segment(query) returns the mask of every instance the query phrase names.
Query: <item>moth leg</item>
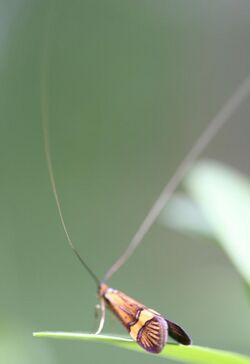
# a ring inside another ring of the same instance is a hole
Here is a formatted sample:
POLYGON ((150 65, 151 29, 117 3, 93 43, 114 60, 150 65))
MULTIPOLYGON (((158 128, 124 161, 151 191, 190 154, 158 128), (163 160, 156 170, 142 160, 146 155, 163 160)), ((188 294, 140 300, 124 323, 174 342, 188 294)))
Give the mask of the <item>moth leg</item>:
POLYGON ((101 316, 99 325, 98 329, 95 334, 97 335, 100 334, 103 328, 105 320, 105 302, 103 298, 100 299, 100 304, 101 316))
POLYGON ((91 332, 95 332, 96 331, 96 327, 98 323, 99 325, 99 320, 101 315, 100 314, 101 310, 101 306, 100 304, 96 304, 94 308, 94 319, 93 326, 91 332))
POLYGON ((95 309, 95 316, 94 314, 95 318, 96 320, 99 316, 99 313, 101 309, 101 308, 100 304, 96 304, 95 309))

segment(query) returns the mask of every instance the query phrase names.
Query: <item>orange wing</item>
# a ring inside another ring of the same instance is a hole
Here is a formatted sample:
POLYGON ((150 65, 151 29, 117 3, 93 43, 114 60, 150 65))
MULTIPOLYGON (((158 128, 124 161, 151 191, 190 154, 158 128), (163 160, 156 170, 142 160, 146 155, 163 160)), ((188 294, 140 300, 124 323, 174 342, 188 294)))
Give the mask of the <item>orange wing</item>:
POLYGON ((137 301, 126 295, 122 292, 105 286, 103 296, 108 306, 115 314, 127 329, 133 339, 142 347, 146 350, 153 353, 159 353, 163 348, 167 340, 168 334, 168 325, 165 319, 162 317, 155 311, 148 308, 137 301))
POLYGON ((188 345, 191 344, 191 340, 187 333, 178 325, 164 318, 157 312, 148 308, 137 301, 126 295, 122 292, 111 288, 104 284, 101 284, 99 290, 99 295, 104 298, 107 305, 126 328, 133 339, 144 349, 152 353, 158 353, 162 351, 167 341, 169 335, 178 342, 184 345, 188 345))
POLYGON ((130 331, 130 327, 135 324, 138 320, 140 313, 144 308, 144 306, 130 297, 126 295, 122 292, 111 288, 107 288, 105 292, 104 297, 107 305, 111 310, 118 318, 125 327, 130 331))

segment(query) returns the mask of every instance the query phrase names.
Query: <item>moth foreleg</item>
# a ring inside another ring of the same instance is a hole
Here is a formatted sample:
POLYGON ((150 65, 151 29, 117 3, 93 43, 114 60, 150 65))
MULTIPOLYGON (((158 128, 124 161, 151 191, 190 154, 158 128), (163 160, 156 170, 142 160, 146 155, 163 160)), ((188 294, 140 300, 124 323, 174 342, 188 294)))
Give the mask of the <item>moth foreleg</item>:
POLYGON ((99 326, 95 334, 97 335, 100 334, 104 326, 105 318, 105 302, 103 298, 102 299, 101 297, 100 302, 99 308, 101 312, 101 316, 99 326))

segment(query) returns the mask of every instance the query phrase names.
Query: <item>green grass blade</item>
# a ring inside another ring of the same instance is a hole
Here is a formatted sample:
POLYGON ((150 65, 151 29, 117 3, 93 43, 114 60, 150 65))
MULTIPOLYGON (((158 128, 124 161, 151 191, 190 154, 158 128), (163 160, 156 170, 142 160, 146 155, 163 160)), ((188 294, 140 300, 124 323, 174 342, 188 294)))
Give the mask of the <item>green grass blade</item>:
MULTIPOLYGON (((195 346, 185 346, 169 343, 160 354, 154 356, 157 357, 172 359, 183 363, 198 364, 250 364, 250 358, 236 353, 195 346)), ((96 335, 83 333, 61 332, 51 332, 36 332, 32 334, 36 337, 43 338, 52 338, 56 339, 89 341, 100 343, 104 343, 120 347, 126 349, 143 353, 146 353, 137 343, 128 338, 103 335, 96 335)))

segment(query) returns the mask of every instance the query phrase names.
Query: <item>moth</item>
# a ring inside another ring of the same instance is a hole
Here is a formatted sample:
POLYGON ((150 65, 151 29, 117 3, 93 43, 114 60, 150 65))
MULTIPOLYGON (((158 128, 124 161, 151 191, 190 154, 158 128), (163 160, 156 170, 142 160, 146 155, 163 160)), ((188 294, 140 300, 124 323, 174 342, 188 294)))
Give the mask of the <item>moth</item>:
POLYGON ((180 326, 165 318, 159 313, 154 310, 149 308, 123 293, 107 286, 106 284, 102 283, 99 287, 99 293, 100 301, 104 303, 116 316, 127 330, 132 338, 145 350, 152 353, 160 353, 163 349, 168 339, 168 335, 178 342, 184 345, 191 345, 191 340, 189 336, 180 326))
MULTIPOLYGON (((141 240, 137 240, 137 234, 132 240, 125 252, 111 267, 101 281, 81 256, 72 241, 68 232, 64 219, 59 198, 57 191, 56 186, 50 153, 48 138, 48 129, 44 119, 43 126, 45 152, 51 185, 62 225, 69 245, 80 262, 97 284, 98 290, 98 295, 100 300, 101 316, 99 327, 96 334, 99 334, 103 328, 105 320, 105 311, 106 307, 110 309, 120 321, 127 330, 132 338, 145 350, 152 353, 160 353, 163 349, 168 340, 168 336, 172 337, 176 341, 184 345, 191 345, 191 339, 187 333, 177 324, 165 318, 158 312, 145 306, 141 303, 128 296, 122 292, 109 287, 106 282, 127 260, 141 240)), ((140 234, 140 229, 144 229, 145 236, 145 230, 143 225, 137 230, 140 234)))
POLYGON ((98 278, 80 255, 72 241, 65 223, 57 190, 50 151, 48 127, 49 119, 48 78, 49 70, 48 55, 48 42, 49 26, 44 36, 43 45, 44 61, 41 67, 41 104, 42 122, 44 142, 44 148, 51 185, 60 219, 69 245, 81 263, 97 284, 101 310, 102 314, 97 334, 101 332, 103 328, 105 319, 105 308, 108 307, 120 321, 127 330, 132 338, 145 350, 152 353, 157 353, 161 352, 168 340, 168 336, 172 337, 176 341, 184 345, 191 345, 191 339, 187 333, 177 324, 165 318, 159 313, 154 310, 149 308, 130 297, 120 291, 110 288, 106 283, 109 278, 123 265, 142 241, 144 237, 154 223, 173 193, 179 185, 192 164, 200 155, 222 127, 230 120, 233 113, 238 109, 242 102, 246 99, 250 92, 250 78, 248 75, 235 90, 225 103, 211 120, 191 147, 190 151, 186 154, 173 175, 166 185, 141 224, 133 237, 124 253, 111 267, 101 281, 98 278))

